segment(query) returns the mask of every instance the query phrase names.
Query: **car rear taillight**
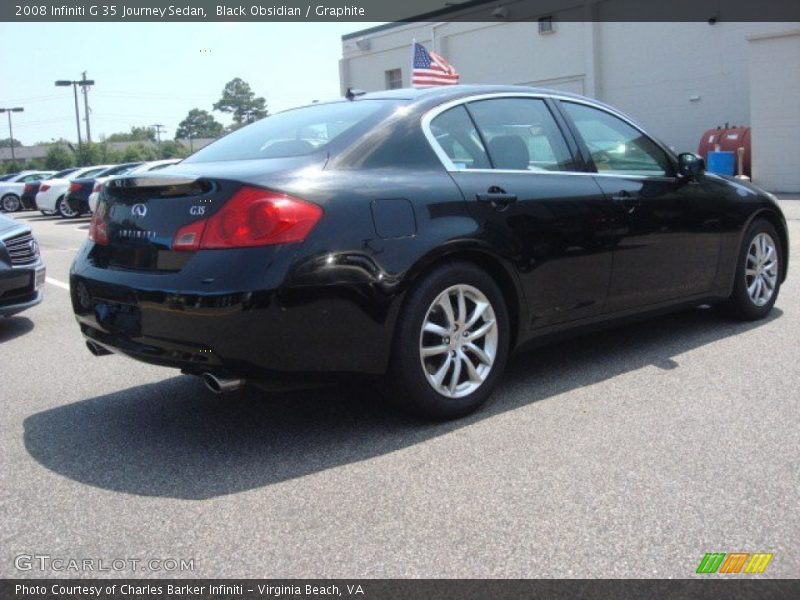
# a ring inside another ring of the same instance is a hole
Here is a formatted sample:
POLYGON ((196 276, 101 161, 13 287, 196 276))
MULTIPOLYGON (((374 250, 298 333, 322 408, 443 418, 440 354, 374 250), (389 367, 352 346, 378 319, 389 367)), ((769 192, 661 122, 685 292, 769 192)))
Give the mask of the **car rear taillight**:
POLYGON ((105 202, 99 202, 92 216, 89 231, 89 239, 100 245, 108 245, 109 241, 108 230, 108 224, 106 218, 106 212, 107 210, 105 202))
POLYGON ((34 185, 29 183, 28 183, 24 185, 23 194, 29 194, 33 192, 34 185))
POLYGON ((48 184, 41 184, 40 189, 41 192, 46 191, 50 189, 50 185, 48 184))
POLYGON ((72 192, 76 192, 81 188, 81 184, 79 183, 71 183, 69 187, 69 191, 72 192))
POLYGON ((205 249, 237 248, 279 244, 303 241, 317 223, 323 212, 319 206, 287 195, 253 187, 243 187, 212 216, 189 224, 178 230, 173 239, 172 250, 189 251, 205 249))

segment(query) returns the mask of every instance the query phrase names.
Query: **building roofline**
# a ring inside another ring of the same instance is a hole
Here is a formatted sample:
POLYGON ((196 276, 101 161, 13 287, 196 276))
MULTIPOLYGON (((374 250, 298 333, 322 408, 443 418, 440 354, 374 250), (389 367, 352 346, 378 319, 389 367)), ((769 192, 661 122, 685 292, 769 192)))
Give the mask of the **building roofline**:
POLYGON ((497 0, 471 0, 461 3, 409 17, 400 21, 391 22, 342 35, 341 40, 345 41, 388 30, 404 25, 421 22, 441 20, 441 17, 492 2, 497 0))

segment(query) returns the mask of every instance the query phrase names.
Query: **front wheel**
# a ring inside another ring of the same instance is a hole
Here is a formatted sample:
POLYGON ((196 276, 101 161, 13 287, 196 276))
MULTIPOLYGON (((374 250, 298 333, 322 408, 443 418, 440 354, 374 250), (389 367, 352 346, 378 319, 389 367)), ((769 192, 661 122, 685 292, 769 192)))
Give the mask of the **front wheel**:
POLYGON ((63 196, 58 199, 57 203, 56 208, 57 213, 63 218, 75 218, 80 215, 80 211, 72 209, 69 205, 65 196, 63 196))
POLYGON ((428 418, 451 419, 469 414, 486 402, 503 371, 508 356, 510 332, 509 318, 503 295, 494 281, 486 272, 468 262, 441 266, 422 279, 409 294, 398 322, 391 372, 396 390, 396 397, 403 407, 428 418))
POLYGON ((745 320, 757 320, 765 317, 771 310, 777 298, 781 284, 782 262, 783 255, 780 238, 775 228, 770 222, 763 219, 757 219, 749 228, 745 235, 739 254, 733 293, 727 303, 727 307, 734 317, 745 320))
POLYGON ((8 194, 2 198, 2 207, 5 212, 15 212, 20 209, 20 205, 21 205, 19 197, 13 194, 8 194))

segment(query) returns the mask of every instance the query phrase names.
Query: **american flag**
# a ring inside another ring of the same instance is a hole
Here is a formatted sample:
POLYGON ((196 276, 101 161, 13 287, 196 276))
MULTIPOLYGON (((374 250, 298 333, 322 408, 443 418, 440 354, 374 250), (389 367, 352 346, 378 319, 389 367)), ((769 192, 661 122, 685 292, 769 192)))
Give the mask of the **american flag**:
POLYGON ((440 85, 453 85, 458 83, 459 79, 459 75, 453 67, 443 58, 434 52, 428 52, 425 47, 418 43, 414 42, 413 47, 412 84, 415 87, 428 87, 440 85))

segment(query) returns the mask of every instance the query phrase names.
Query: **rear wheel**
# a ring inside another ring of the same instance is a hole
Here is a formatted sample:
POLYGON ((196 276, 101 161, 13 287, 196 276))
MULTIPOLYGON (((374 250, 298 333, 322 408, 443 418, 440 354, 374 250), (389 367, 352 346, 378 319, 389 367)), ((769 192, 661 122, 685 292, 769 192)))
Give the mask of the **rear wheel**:
POLYGON ((781 284, 782 260, 783 255, 779 236, 772 223, 759 218, 750 227, 745 235, 739 254, 734 289, 727 306, 732 315, 743 320, 755 320, 763 318, 770 312, 777 298, 781 284))
POLYGON ((428 418, 449 419, 464 416, 474 411, 488 399, 505 366, 509 343, 509 318, 502 294, 490 275, 470 263, 456 263, 438 268, 425 277, 410 293, 398 323, 391 370, 396 388, 396 398, 403 407, 428 418))
POLYGON ((80 211, 73 210, 69 205, 65 196, 61 196, 58 200, 56 206, 56 210, 59 215, 63 218, 75 218, 80 215, 80 211))
POLYGON ((2 207, 5 212, 16 212, 20 207, 20 201, 19 197, 13 194, 6 194, 2 199, 0 203, 2 207))

